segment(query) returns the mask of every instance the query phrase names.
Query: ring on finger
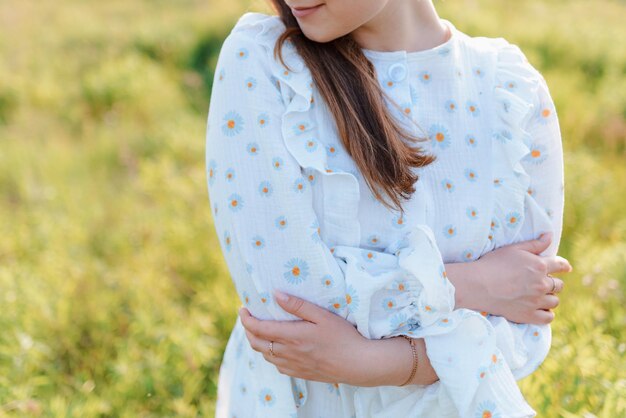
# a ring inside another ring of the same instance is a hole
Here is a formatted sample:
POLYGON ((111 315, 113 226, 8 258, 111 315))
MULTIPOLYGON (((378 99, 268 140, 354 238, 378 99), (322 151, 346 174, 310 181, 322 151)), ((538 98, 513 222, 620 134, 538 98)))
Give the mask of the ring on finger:
POLYGON ((269 352, 272 357, 276 356, 275 355, 273 348, 274 341, 270 341, 269 344, 269 352))
POLYGON ((548 274, 547 273, 547 277, 551 278, 553 283, 552 289, 551 289, 549 293, 554 293, 554 292, 556 289, 556 281, 552 275, 548 274))

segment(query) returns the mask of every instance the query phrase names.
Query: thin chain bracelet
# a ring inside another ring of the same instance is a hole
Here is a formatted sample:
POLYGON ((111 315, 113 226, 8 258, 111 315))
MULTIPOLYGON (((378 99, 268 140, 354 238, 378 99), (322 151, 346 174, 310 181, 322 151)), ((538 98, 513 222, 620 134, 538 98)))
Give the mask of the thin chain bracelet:
POLYGON ((412 350, 413 360, 413 367, 410 375, 408 379, 401 385, 399 386, 404 386, 408 384, 414 377, 417 371, 418 363, 418 359, 417 350, 415 346, 415 340, 405 335, 401 336, 408 340, 412 350))

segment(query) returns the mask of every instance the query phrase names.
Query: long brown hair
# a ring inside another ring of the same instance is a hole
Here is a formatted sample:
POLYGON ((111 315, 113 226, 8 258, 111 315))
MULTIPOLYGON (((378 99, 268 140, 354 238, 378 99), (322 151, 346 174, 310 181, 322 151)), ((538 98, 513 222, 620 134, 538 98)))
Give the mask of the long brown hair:
POLYGON ((282 57, 282 46, 285 41, 290 40, 310 70, 315 84, 334 117, 343 146, 354 161, 375 197, 388 208, 404 212, 400 199, 409 199, 415 191, 414 183, 420 178, 412 169, 423 167, 435 161, 437 157, 424 153, 421 147, 410 143, 425 141, 428 137, 417 137, 403 129, 391 115, 384 103, 385 96, 395 107, 400 108, 381 88, 373 65, 350 34, 325 43, 310 40, 304 35, 290 9, 283 0, 271 0, 273 7, 278 13, 286 29, 277 40, 274 50, 274 58, 278 57, 283 65, 289 69, 282 57), (379 191, 379 186, 392 201, 392 205, 385 201, 379 191))

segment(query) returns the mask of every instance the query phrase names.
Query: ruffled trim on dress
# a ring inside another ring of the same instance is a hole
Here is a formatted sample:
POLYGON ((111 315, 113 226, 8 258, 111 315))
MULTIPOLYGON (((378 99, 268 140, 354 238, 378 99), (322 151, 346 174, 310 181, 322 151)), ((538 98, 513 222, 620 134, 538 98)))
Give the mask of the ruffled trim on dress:
POLYGON ((455 289, 447 277, 444 264, 432 231, 427 225, 411 225, 394 254, 377 254, 377 262, 369 266, 361 250, 342 246, 335 247, 335 255, 346 262, 343 268, 349 292, 353 289, 361 298, 350 314, 360 333, 372 340, 402 335, 425 339, 429 361, 441 380, 436 383, 438 390, 425 391, 420 396, 404 387, 358 388, 356 399, 356 410, 367 410, 371 413, 401 410, 405 416, 421 416, 428 413, 428 407, 434 406, 443 410, 455 409, 460 417, 475 417, 482 405, 493 405, 502 416, 531 417, 536 413, 525 400, 497 345, 496 335, 489 321, 479 313, 468 309, 455 309, 455 289))
POLYGON ((492 220, 492 234, 496 247, 515 242, 523 224, 525 199, 530 183, 530 177, 519 162, 529 153, 532 138, 529 132, 525 129, 536 108, 535 102, 540 80, 536 70, 529 64, 525 56, 518 46, 510 43, 505 38, 487 38, 496 49, 496 61, 495 66, 493 96, 496 103, 496 118, 492 144, 494 169, 493 174, 495 199, 494 216, 492 220))
POLYGON ((254 36, 267 52, 272 71, 278 85, 285 85, 290 88, 290 93, 283 91, 283 96, 288 98, 282 120, 282 138, 288 151, 303 168, 311 168, 317 172, 323 186, 323 217, 320 221, 322 234, 326 243, 330 246, 338 244, 358 246, 360 242, 360 224, 357 217, 360 194, 358 179, 350 172, 330 169, 325 148, 319 140, 319 130, 312 111, 315 105, 313 95, 313 80, 310 72, 292 42, 288 41, 283 45, 282 53, 285 63, 292 71, 284 67, 279 59, 274 59, 273 51, 276 41, 286 28, 280 17, 253 12, 246 12, 239 20, 234 30, 246 30, 254 36), (316 146, 311 146, 310 141, 318 142, 316 146))

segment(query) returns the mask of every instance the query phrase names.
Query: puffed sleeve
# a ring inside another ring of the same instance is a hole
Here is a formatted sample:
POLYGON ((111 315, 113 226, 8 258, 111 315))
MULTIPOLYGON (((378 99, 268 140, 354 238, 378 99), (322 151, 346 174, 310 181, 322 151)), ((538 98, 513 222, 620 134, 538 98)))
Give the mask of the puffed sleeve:
MULTIPOLYGON (((499 47, 498 54, 496 80, 498 84, 495 89, 497 99, 504 105, 501 111, 502 117, 518 125, 513 140, 518 140, 523 150, 519 163, 521 168, 519 177, 525 189, 520 192, 524 194, 524 221, 520 234, 525 239, 532 239, 538 237, 540 233, 550 231, 554 234, 551 245, 539 255, 544 256, 556 256, 561 237, 564 206, 564 169, 561 133, 555 106, 545 79, 537 69, 532 66, 525 55, 518 46, 500 38, 503 44, 499 47)), ((500 316, 489 315, 488 319, 493 325, 506 362, 518 380, 527 376, 537 369, 545 359, 549 352, 552 338, 551 325, 522 324, 509 321, 500 316)))
MULTIPOLYGON (((330 310, 347 319, 364 335, 370 338, 382 338, 403 334, 426 339, 429 358, 440 378, 442 395, 458 409, 461 417, 473 417, 479 407, 493 405, 516 416, 533 416, 533 411, 523 398, 510 371, 502 366, 502 358, 490 323, 479 313, 465 309, 454 311, 454 288, 446 276, 443 262, 430 227, 420 224, 407 225, 407 233, 391 253, 340 244, 329 247, 322 236, 310 177, 303 175, 303 164, 320 149, 313 137, 307 139, 309 124, 299 112, 290 114, 297 119, 283 121, 286 114, 285 94, 281 94, 280 83, 297 75, 290 73, 279 81, 273 76, 266 49, 244 31, 233 31, 224 42, 218 60, 207 122, 206 159, 208 189, 215 227, 227 265, 241 299, 255 317, 263 319, 298 319, 284 311, 273 301, 272 290, 277 289, 298 296, 330 310), (290 147, 286 143, 286 134, 290 134, 290 147)), ((350 193, 349 184, 340 182, 351 177, 327 169, 316 172, 327 174, 324 192, 333 194, 323 198, 328 205, 350 193)), ((405 388, 396 388, 407 397, 395 405, 411 405, 404 409, 409 417, 419 407, 420 397, 405 388)), ((338 213, 325 213, 331 226, 341 229, 347 227, 333 218, 338 213)), ((299 105, 308 103, 309 97, 297 97, 299 105)), ((344 220, 356 216, 352 212, 340 218, 344 220)))

